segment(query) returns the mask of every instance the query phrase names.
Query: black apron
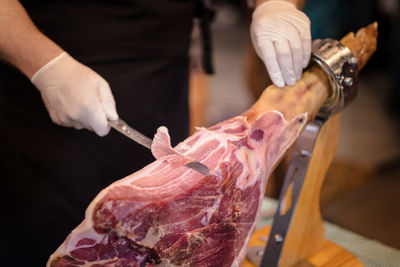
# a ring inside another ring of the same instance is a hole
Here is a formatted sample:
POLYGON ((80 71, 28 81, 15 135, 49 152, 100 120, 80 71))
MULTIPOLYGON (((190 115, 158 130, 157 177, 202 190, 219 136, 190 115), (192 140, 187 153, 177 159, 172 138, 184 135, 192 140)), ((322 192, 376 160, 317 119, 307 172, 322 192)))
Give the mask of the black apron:
MULTIPOLYGON (((64 240, 69 233, 83 220, 86 207, 99 191, 113 182, 134 172, 151 162, 153 158, 150 152, 113 130, 105 137, 101 138, 89 131, 62 127, 52 123, 38 92, 25 77, 12 67, 0 63, 0 125, 1 229, 1 266, 44 266, 49 256, 64 240)), ((116 101, 119 115, 131 125, 151 138, 158 127, 164 125, 168 127, 174 144, 186 137, 188 132, 188 47, 195 6, 194 1, 180 0, 37 1, 21 1, 37 27, 79 61, 93 69, 108 81, 116 101)))

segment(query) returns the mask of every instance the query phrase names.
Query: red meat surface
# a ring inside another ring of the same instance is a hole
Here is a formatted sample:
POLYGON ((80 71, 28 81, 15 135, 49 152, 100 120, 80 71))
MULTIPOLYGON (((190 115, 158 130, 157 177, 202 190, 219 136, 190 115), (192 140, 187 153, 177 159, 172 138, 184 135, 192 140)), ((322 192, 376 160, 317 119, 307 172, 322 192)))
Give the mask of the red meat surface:
POLYGON ((157 159, 146 167, 112 184, 100 192, 87 209, 85 219, 67 238, 49 259, 47 266, 210 266, 239 266, 245 254, 248 241, 257 221, 267 179, 273 168, 282 155, 295 140, 306 121, 306 114, 300 115, 289 122, 284 119, 281 113, 274 111, 269 111, 260 115, 252 124, 248 123, 245 116, 237 116, 207 129, 201 127, 189 138, 172 148, 166 128, 160 128, 154 139, 152 150, 157 159), (199 161, 209 167, 211 171, 209 175, 203 175, 182 165, 193 160, 199 161))

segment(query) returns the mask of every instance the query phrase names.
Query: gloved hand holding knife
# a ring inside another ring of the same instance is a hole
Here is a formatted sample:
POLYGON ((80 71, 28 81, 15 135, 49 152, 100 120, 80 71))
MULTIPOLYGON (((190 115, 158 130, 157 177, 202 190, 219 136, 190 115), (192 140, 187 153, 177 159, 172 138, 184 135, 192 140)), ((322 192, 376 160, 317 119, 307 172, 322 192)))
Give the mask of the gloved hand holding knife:
POLYGON ((100 136, 108 134, 110 127, 107 120, 114 120, 118 119, 115 102, 109 85, 101 76, 91 69, 77 61, 65 52, 64 52, 43 66, 32 76, 31 81, 40 92, 45 105, 53 122, 62 126, 73 127, 77 129, 85 128, 93 131, 100 136))
POLYGON ((107 82, 98 74, 88 67, 82 64, 66 53, 63 49, 37 29, 19 1, 13 0, 8 0, 0 2, 0 22, 10 27, 2 27, 0 31, 0 60, 7 62, 21 71, 35 86, 40 92, 45 105, 53 122, 60 125, 80 129, 85 128, 93 131, 102 136, 106 135, 110 129, 107 120, 115 120, 119 118, 116 111, 114 98, 107 82))
MULTIPOLYGON (((43 66, 32 76, 31 80, 41 93, 43 100, 53 122, 59 125, 73 127, 77 129, 86 128, 95 132, 100 136, 106 135, 110 129, 110 125, 139 144, 151 149, 152 140, 143 135, 127 125, 124 121, 120 120, 116 111, 115 101, 108 83, 98 74, 86 66, 78 62, 65 52, 64 52, 43 66)), ((210 171, 208 167, 196 161, 194 161, 184 165, 208 176, 210 171)))

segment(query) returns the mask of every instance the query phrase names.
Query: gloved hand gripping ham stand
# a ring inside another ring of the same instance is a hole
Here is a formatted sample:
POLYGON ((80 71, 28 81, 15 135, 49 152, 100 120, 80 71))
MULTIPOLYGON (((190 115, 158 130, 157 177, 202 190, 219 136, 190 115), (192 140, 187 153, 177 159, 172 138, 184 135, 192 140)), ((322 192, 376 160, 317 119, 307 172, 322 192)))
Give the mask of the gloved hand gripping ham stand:
POLYGON ((284 181, 277 210, 271 227, 262 228, 253 234, 243 267, 253 267, 257 266, 268 267, 309 266, 349 266, 363 266, 361 262, 349 252, 333 242, 324 239, 324 228, 320 211, 319 198, 322 185, 329 166, 333 159, 337 148, 340 119, 339 112, 349 104, 356 97, 358 71, 362 68, 375 49, 376 43, 377 25, 374 23, 360 31, 356 36, 345 36, 341 42, 331 39, 317 40, 313 42, 312 54, 313 68, 320 68, 324 73, 327 79, 326 84, 330 89, 328 96, 313 120, 308 123, 293 147, 293 151, 284 181))

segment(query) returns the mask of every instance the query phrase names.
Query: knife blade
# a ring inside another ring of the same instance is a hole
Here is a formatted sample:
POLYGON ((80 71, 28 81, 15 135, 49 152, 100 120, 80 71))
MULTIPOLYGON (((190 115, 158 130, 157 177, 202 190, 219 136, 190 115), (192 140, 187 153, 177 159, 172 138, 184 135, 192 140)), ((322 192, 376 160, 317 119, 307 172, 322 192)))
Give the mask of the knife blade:
POLYGON ((120 119, 116 119, 118 120, 108 121, 109 125, 113 128, 126 136, 139 144, 151 150, 152 139, 149 138, 128 125, 127 123, 120 119))
MULTIPOLYGON (((108 121, 109 125, 116 130, 137 143, 151 150, 152 140, 143 134, 133 128, 127 124, 127 123, 120 119, 116 119, 118 120, 108 121)), ((210 173, 210 169, 205 165, 197 161, 193 161, 183 165, 194 170, 204 175, 208 175, 210 173)))

